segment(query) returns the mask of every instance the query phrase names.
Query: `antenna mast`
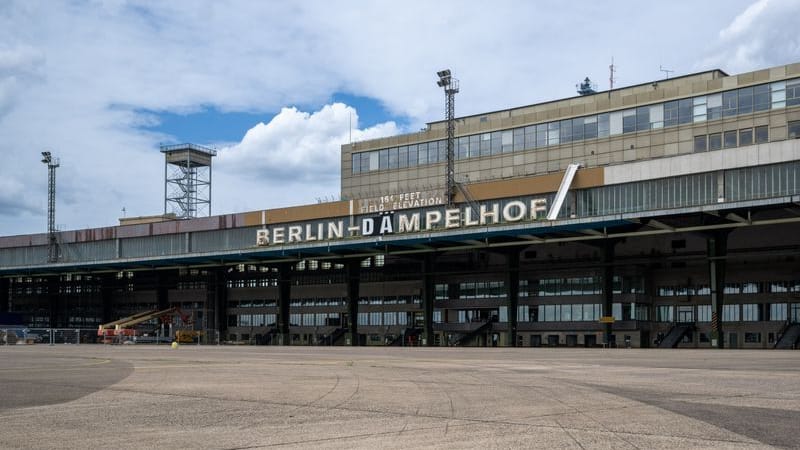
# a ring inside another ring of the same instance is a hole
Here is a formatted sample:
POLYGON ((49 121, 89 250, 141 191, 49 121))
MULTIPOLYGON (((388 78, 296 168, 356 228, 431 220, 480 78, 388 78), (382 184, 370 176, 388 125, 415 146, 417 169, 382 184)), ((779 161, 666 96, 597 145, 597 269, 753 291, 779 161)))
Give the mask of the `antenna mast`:
POLYGON ((664 72, 666 76, 665 78, 669 80, 670 74, 674 72, 674 70, 671 70, 663 68, 664 67, 660 65, 659 68, 660 71, 664 72))
POLYGON ((609 91, 614 89, 614 75, 616 71, 616 67, 614 64, 614 59, 612 55, 611 63, 609 66, 610 75, 609 79, 610 85, 609 91))

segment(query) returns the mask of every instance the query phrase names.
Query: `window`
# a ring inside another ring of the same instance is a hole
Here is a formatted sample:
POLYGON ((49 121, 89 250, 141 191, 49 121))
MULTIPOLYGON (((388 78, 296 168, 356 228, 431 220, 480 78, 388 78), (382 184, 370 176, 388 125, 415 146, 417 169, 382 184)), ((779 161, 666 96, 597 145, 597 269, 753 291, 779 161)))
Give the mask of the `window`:
POLYGON ((640 107, 636 109, 636 131, 646 131, 650 129, 650 109, 649 105, 644 107, 640 107))
POLYGON ((739 130, 739 146, 752 145, 753 143, 753 130, 750 128, 744 129, 739 130))
MULTIPOLYGON (((536 126, 536 148, 546 147, 548 144, 548 130, 547 124, 540 124, 536 126)), ((526 143, 527 145, 527 140, 526 143)))
POLYGON ((628 133, 636 131, 636 127, 637 121, 636 116, 637 112, 636 109, 630 109, 622 112, 622 133, 628 133))
POLYGON ((709 150, 718 150, 722 148, 722 137, 721 133, 714 133, 709 135, 709 150))
POLYGON ((517 128, 513 130, 512 141, 513 139, 513 151, 521 151, 527 148, 534 148, 535 144, 535 126, 529 126, 524 128, 517 128))
POLYGON ((592 139, 598 137, 598 120, 597 116, 592 116, 584 119, 584 139, 592 139))
POLYGON ((672 305, 661 305, 656 307, 656 320, 659 322, 673 322, 673 311, 674 309, 672 305))
POLYGON ((547 124, 548 129, 547 134, 548 140, 547 145, 559 145, 559 122, 552 122, 547 124))
POLYGON ((785 321, 787 318, 787 303, 776 303, 774 304, 770 304, 770 311, 769 320, 774 321, 785 321))
POLYGON ((711 305, 697 305, 697 322, 711 322, 712 312, 711 305))
POLYGON ((396 169, 399 167, 398 156, 398 150, 395 146, 395 148, 390 148, 388 152, 389 153, 389 157, 388 161, 389 165, 389 169, 396 169))
POLYGON ((617 135, 622 134, 623 128, 623 114, 621 111, 609 113, 609 123, 610 135, 617 135))
POLYGON ((609 114, 601 114, 597 116, 597 137, 608 137, 610 132, 609 114))
POLYGON ((663 119, 664 117, 664 126, 667 127, 674 126, 678 124, 678 101, 673 101, 664 103, 663 119))
POLYGON ((722 117, 722 94, 715 94, 707 96, 707 116, 708 120, 713 120, 718 119, 722 117))
POLYGON ((793 106, 800 105, 800 79, 794 79, 786 82, 786 91, 785 95, 786 99, 786 106, 793 106))
POLYGON ((742 321, 760 321, 760 304, 742 304, 742 321))
POLYGON ((740 320, 740 316, 739 312, 740 312, 738 304, 732 304, 730 305, 723 305, 723 316, 722 320, 725 322, 735 322, 740 320))
POLYGON ((699 136, 695 136, 694 139, 694 152, 703 152, 707 151, 707 137, 706 135, 703 135, 699 136))
POLYGON ((585 119, 582 117, 578 118, 572 119, 572 137, 575 141, 584 139, 584 125, 585 119))
POLYGON ((755 140, 757 144, 769 142, 769 137, 768 126, 764 125, 765 126, 761 126, 755 127, 755 140))
POLYGON ((388 169, 389 165, 389 154, 388 149, 384 149, 379 151, 379 169, 382 170, 388 169))
POLYGON ((572 141, 572 120, 563 120, 559 122, 560 132, 560 143, 563 144, 572 141))
POLYGON ((692 122, 693 118, 693 101, 692 97, 687 99, 683 99, 678 101, 678 120, 679 124, 687 124, 692 122))
POLYGON ((789 122, 788 123, 788 138, 791 139, 796 139, 800 138, 800 121, 791 121, 789 122))
POLYGON ((769 85, 761 85, 753 87, 754 97, 754 111, 762 111, 770 109, 770 90, 769 85))
POLYGON ((752 86, 747 88, 743 88, 738 90, 738 114, 747 114, 753 112, 753 90, 752 86))
POLYGON ((736 129, 731 131, 725 131, 723 134, 723 144, 724 148, 732 148, 737 146, 737 133, 736 129))
POLYGON ((736 115, 738 111, 738 95, 737 91, 730 91, 722 93, 722 111, 723 117, 728 117, 736 115))
POLYGON ((703 96, 693 98, 693 114, 694 116, 693 121, 696 123, 705 121, 707 117, 707 111, 706 98, 707 97, 703 96))
POLYGON ((786 105, 786 85, 785 81, 781 81, 770 84, 771 109, 775 109, 784 108, 786 105))
POLYGON ((761 333, 755 332, 745 332, 745 342, 748 343, 760 343, 761 341, 761 333))

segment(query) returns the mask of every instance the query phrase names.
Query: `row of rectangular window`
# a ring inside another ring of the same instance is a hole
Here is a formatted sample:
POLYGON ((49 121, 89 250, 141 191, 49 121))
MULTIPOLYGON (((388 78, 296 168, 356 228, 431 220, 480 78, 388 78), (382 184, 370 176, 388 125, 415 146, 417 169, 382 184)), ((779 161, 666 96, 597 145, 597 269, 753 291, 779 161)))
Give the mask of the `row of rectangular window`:
MULTIPOLYGON (((743 282, 731 283, 726 283, 724 289, 724 294, 732 295, 739 294, 774 293, 800 292, 800 280, 790 280, 788 281, 743 282)), ((710 289, 708 285, 694 285, 690 286, 658 286, 656 290, 656 295, 660 297, 679 296, 695 296, 710 295, 710 289)))
MULTIPOLYGON (((794 322, 800 321, 800 303, 782 303, 756 304, 724 304, 722 312, 722 322, 728 322, 781 321, 790 320, 794 322)), ((683 323, 704 322, 712 322, 712 309, 710 304, 703 305, 660 305, 656 307, 656 322, 679 322, 683 323)))
MULTIPOLYGON (((462 159, 494 155, 564 144, 571 142, 701 122, 791 106, 800 105, 800 79, 793 79, 712 94, 623 110, 512 129, 460 137, 456 139, 455 158, 462 159)), ((403 168, 446 161, 446 141, 441 140, 430 142, 352 154, 352 174, 380 170, 403 168)))
POLYGON ((752 145, 755 141, 756 144, 767 143, 769 140, 769 135, 768 126, 764 125, 753 128, 748 128, 708 134, 709 135, 699 135, 694 137, 694 152, 704 152, 710 150, 719 150, 723 148, 734 148, 740 146, 752 145))

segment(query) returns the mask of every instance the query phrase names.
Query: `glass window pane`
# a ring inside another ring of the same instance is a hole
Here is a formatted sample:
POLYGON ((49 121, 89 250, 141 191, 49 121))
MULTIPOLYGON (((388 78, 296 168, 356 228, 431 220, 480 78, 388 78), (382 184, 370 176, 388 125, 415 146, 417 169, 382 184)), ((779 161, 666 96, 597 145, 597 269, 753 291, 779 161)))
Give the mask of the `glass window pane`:
POLYGON ((374 151, 367 153, 369 156, 369 169, 370 171, 379 170, 380 165, 379 164, 379 152, 375 151, 374 151))
POLYGON ((707 120, 713 120, 718 119, 722 117, 722 94, 714 94, 706 97, 707 103, 707 120))
POLYGON ((636 131, 636 109, 630 109, 628 110, 622 111, 623 129, 623 133, 628 133, 636 131))
POLYGON ((693 101, 690 97, 689 99, 683 99, 678 101, 678 124, 687 124, 692 122, 693 118, 693 101))
POLYGON ((738 110, 738 91, 729 91, 727 92, 723 92, 722 97, 722 109, 723 117, 728 117, 736 115, 738 110))
POLYGON ((398 168, 398 148, 394 147, 396 148, 391 148, 388 150, 389 156, 389 167, 390 169, 394 169, 398 168))
POLYGON ((617 111, 609 114, 610 131, 610 135, 617 135, 622 134, 623 130, 623 115, 621 111, 617 111))
POLYGON ((785 107, 786 94, 785 89, 786 83, 783 81, 770 84, 771 101, 772 103, 771 108, 774 109, 781 108, 785 107))
POLYGON ((738 90, 738 114, 747 114, 753 112, 753 90, 752 86, 747 88, 743 88, 738 90))
POLYGON ((584 117, 572 119, 572 138, 574 141, 583 140, 584 138, 584 117))
POLYGON ((640 107, 636 109, 636 131, 646 131, 650 129, 650 109, 649 105, 644 107, 640 107))
POLYGON ((458 137, 457 142, 456 159, 464 159, 469 157, 469 137, 458 137))
POLYGON ((714 133, 709 135, 709 150, 718 150, 722 148, 722 138, 721 133, 714 133))
POLYGON ((755 128, 755 140, 757 144, 769 142, 769 137, 768 126, 764 126, 760 126, 755 128))
POLYGON ((593 116, 584 118, 584 139, 592 139, 598 137, 598 125, 597 116, 593 116))
POLYGON ((473 135, 469 137, 469 157, 476 157, 480 156, 480 145, 481 139, 480 141, 481 135, 473 135))
MULTIPOLYGON (((548 137, 547 124, 540 124, 536 126, 536 148, 544 147, 548 145, 548 137)), ((527 140, 526 143, 527 145, 527 140)))
POLYGON ((731 148, 737 146, 737 130, 729 131, 724 132, 723 143, 724 148, 731 148))
POLYGON ((491 154, 491 133, 484 133, 480 135, 480 156, 487 156, 491 154))
POLYGON ((788 122, 788 138, 791 139, 795 139, 800 138, 800 121, 791 121, 793 122, 788 122))
POLYGON ((695 123, 705 121, 707 112, 706 103, 706 96, 700 96, 693 98, 693 120, 695 123))
POLYGON ((560 129, 560 143, 562 144, 567 143, 572 141, 572 124, 571 120, 564 120, 559 123, 560 129))
POLYGON ((673 101, 664 103, 664 127, 674 126, 678 124, 678 101, 673 101))
POLYGON ((491 146, 491 154, 494 155, 502 153, 502 132, 490 132, 491 146))
POLYGON ((609 114, 601 114, 597 116, 597 121, 598 137, 608 137, 610 134, 610 123, 609 114))
POLYGON ((547 132, 548 140, 548 145, 559 145, 559 122, 552 122, 547 124, 548 126, 548 134, 547 132))
POLYGON ((521 151, 527 148, 532 148, 535 144, 535 127, 533 126, 523 128, 517 128, 513 130, 513 151, 521 151), (532 130, 534 134, 531 142, 532 146, 530 147, 526 147, 525 131, 529 128, 532 130))
POLYGON ((402 146, 398 148, 398 165, 401 169, 402 168, 408 167, 408 147, 406 146, 402 146))
POLYGON ((707 149, 707 137, 706 135, 703 135, 699 136, 695 136, 694 141, 694 152, 705 152, 707 149))
POLYGON ((770 98, 769 85, 765 85, 767 84, 753 87, 754 95, 754 111, 762 111, 770 109, 770 98))
POLYGON ((379 151, 379 168, 380 170, 384 170, 389 168, 389 154, 388 149, 384 149, 379 151))
POLYGON ((753 141, 753 129, 751 128, 739 130, 739 145, 742 146, 748 145, 752 145, 753 141))
POLYGON ((352 166, 351 164, 353 174, 356 174, 360 173, 360 154, 358 153, 354 153, 350 156, 352 156, 352 166))
POLYGON ((664 124, 663 125, 664 115, 664 106, 665 105, 661 104, 650 106, 649 117, 650 115, 650 128, 655 129, 662 128, 664 124))
POLYGON ((417 145, 410 145, 406 148, 408 148, 408 165, 409 167, 413 167, 417 166, 419 161, 418 156, 419 158, 417 145))

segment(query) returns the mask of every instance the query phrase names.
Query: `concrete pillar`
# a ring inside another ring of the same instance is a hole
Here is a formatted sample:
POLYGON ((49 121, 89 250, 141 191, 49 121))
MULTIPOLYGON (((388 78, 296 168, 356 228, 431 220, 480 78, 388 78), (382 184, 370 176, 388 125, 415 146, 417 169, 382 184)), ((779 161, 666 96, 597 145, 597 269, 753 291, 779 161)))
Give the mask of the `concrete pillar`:
POLYGON ((10 278, 0 278, 0 313, 5 313, 9 311, 10 299, 10 278))
POLYGON ((423 282, 422 297, 422 302, 424 321, 423 337, 427 346, 434 346, 433 315, 435 296, 435 286, 434 273, 435 255, 430 253, 424 256, 422 267, 423 282))
POLYGON ((278 266, 278 314, 277 320, 278 332, 283 345, 290 345, 291 341, 290 330, 290 317, 291 287, 292 277, 294 266, 292 263, 283 263, 278 266))
POLYGON ((349 329, 348 334, 350 338, 350 342, 352 346, 356 346, 360 345, 358 330, 358 305, 360 297, 360 260, 356 259, 345 262, 347 290, 347 308, 349 319, 349 329))
MULTIPOLYGON (((609 239, 604 240, 603 255, 603 316, 613 316, 613 274, 614 276, 613 264, 615 257, 614 248, 617 241, 609 239)), ((612 341, 612 323, 608 322, 604 324, 604 341, 610 345, 612 341)))
POLYGON ((520 255, 517 250, 510 250, 507 254, 507 272, 506 283, 508 303, 508 338, 510 347, 517 347, 518 310, 519 290, 519 265, 520 255))
POLYGON ((722 328, 722 316, 724 301, 725 271, 726 266, 727 240, 728 231, 723 230, 716 232, 707 238, 707 253, 709 264, 709 273, 712 315, 711 330, 711 337, 712 348, 724 348, 724 332, 722 328))

